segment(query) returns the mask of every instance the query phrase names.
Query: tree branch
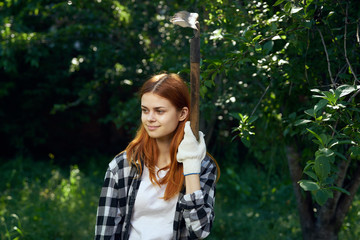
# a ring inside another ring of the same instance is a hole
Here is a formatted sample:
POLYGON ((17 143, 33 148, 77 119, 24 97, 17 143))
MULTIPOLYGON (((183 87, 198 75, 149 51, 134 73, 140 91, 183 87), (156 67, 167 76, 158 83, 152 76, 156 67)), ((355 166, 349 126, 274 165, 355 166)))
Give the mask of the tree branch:
POLYGON ((257 104, 253 110, 250 116, 250 117, 253 116, 253 115, 258 107, 263 98, 267 92, 271 84, 271 81, 263 93, 257 104))
MULTIPOLYGON (((339 187, 343 187, 344 185, 344 181, 350 164, 351 160, 350 156, 347 161, 343 160, 339 165, 338 168, 339 169, 338 176, 337 180, 335 182, 335 186, 339 187)), ((337 204, 341 195, 341 192, 337 191, 335 191, 334 196, 334 198, 333 198, 336 204, 337 204)))
POLYGON ((358 90, 349 98, 348 102, 352 102, 350 101, 359 94, 360 90, 360 89, 358 90))
POLYGON ((307 66, 307 56, 310 44, 309 36, 310 32, 308 29, 307 34, 307 43, 305 55, 305 67, 304 65, 305 71, 305 77, 308 84, 309 84, 308 73, 306 66, 307 66))
POLYGON ((346 61, 355 80, 354 83, 354 86, 356 82, 360 82, 355 73, 349 60, 347 56, 347 33, 348 17, 348 2, 346 5, 346 14, 345 19, 344 36, 344 53, 346 61))
POLYGON ((359 30, 360 20, 359 18, 357 21, 357 25, 356 36, 358 44, 360 44, 359 30))
POLYGON ((357 164, 351 183, 348 188, 347 190, 349 191, 350 195, 342 194, 340 199, 338 205, 335 215, 335 227, 338 231, 339 230, 345 218, 354 198, 357 191, 358 191, 360 184, 360 164, 358 161, 357 164))
POLYGON ((337 83, 339 78, 339 75, 345 72, 346 72, 347 68, 347 64, 344 64, 344 65, 338 72, 336 76, 334 81, 336 82, 334 83, 337 83))
POLYGON ((332 83, 332 87, 334 88, 336 87, 331 71, 331 67, 329 58, 325 42, 322 34, 319 28, 316 28, 318 31, 320 35, 324 49, 326 56, 328 66, 328 70, 330 78, 332 83))

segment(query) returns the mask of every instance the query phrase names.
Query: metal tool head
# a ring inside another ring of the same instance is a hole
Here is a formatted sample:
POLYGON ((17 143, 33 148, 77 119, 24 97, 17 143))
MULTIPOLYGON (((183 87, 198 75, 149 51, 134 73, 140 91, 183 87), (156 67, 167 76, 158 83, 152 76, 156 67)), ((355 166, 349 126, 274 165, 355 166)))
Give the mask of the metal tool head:
POLYGON ((176 13, 175 13, 173 17, 171 18, 170 22, 176 25, 178 25, 182 27, 188 27, 198 31, 199 30, 198 25, 197 17, 198 19, 198 13, 190 13, 186 11, 181 11, 176 13))

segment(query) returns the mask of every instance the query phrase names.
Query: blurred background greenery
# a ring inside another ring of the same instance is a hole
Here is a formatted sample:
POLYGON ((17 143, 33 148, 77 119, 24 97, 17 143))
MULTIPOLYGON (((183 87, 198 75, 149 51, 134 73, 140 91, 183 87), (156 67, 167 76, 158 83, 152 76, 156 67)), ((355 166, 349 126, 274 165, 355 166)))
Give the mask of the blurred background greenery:
MULTIPOLYGON (((297 123, 307 115, 303 112, 318 102, 312 98, 311 89, 316 88, 325 91, 344 84, 359 86, 359 5, 357 1, 332 1, 248 0, 240 1, 220 0, 154 1, 140 0, 117 1, 113 0, 52 1, 44 0, 1 0, 0 6, 0 239, 89 239, 93 238, 97 202, 107 165, 116 154, 123 150, 134 135, 139 122, 140 111, 137 90, 148 77, 161 71, 176 72, 189 80, 189 40, 193 34, 192 30, 172 25, 169 20, 179 10, 198 12, 201 29, 201 129, 206 135, 208 151, 214 155, 221 167, 221 177, 217 186, 216 217, 210 239, 302 239, 302 229, 297 208, 297 197, 294 193, 288 163, 287 146, 296 146, 302 168, 313 157, 317 149, 305 127, 297 123)), ((347 100, 349 114, 341 127, 348 127, 351 133, 337 133, 353 143, 353 151, 343 150, 345 158, 351 154, 359 159, 359 154, 356 149, 359 145, 359 98, 355 93, 347 100)), ((359 219, 360 211, 360 200, 356 188, 349 210, 337 236, 341 239, 358 239, 360 235, 359 219)), ((350 163, 348 179, 351 183, 360 161, 350 163)), ((325 118, 312 120, 318 129, 325 118)), ((314 211, 320 208, 313 200, 314 211)), ((338 120, 330 116, 333 126, 338 120)))

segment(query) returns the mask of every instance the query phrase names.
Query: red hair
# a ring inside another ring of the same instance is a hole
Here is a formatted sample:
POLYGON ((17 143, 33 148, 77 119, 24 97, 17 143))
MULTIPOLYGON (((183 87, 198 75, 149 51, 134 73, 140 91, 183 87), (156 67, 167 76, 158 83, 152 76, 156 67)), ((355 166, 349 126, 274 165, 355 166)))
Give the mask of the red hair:
MULTIPOLYGON (((155 139, 150 137, 146 131, 142 123, 141 124, 134 139, 129 144, 126 149, 127 158, 130 164, 135 165, 140 173, 142 173, 142 162, 148 167, 151 181, 159 185, 163 184, 167 184, 163 199, 167 200, 170 199, 179 193, 182 188, 184 180, 182 164, 179 164, 176 159, 177 149, 184 136, 184 130, 185 124, 189 119, 189 113, 185 119, 186 120, 180 121, 174 133, 170 146, 170 153, 171 161, 168 172, 165 177, 158 181, 156 177, 156 170, 155 168, 159 154, 157 144, 155 139)), ((190 110, 190 96, 188 88, 179 75, 175 74, 169 74, 163 73, 152 77, 144 83, 140 91, 140 97, 147 93, 153 93, 165 98, 171 102, 179 111, 186 107, 190 110)))

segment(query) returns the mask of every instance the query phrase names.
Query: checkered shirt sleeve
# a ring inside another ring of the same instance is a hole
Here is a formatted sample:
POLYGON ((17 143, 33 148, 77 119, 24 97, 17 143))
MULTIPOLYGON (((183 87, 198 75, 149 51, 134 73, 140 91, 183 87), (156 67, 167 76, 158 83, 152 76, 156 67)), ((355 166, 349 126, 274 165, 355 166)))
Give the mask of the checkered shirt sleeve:
POLYGON ((215 163, 207 156, 202 162, 200 179, 201 189, 191 194, 184 195, 180 200, 180 206, 183 210, 183 216, 186 225, 187 233, 182 232, 181 239, 201 239, 205 238, 209 235, 215 215, 214 214, 215 192, 215 188, 217 175, 217 171, 215 163), (186 237, 183 235, 187 235, 186 237))
POLYGON ((97 213, 95 232, 95 240, 101 240, 120 239, 126 208, 127 190, 130 168, 126 159, 126 154, 122 153, 113 159, 110 163, 105 175, 104 183, 101 191, 97 213), (120 168, 124 171, 119 171, 120 168))

